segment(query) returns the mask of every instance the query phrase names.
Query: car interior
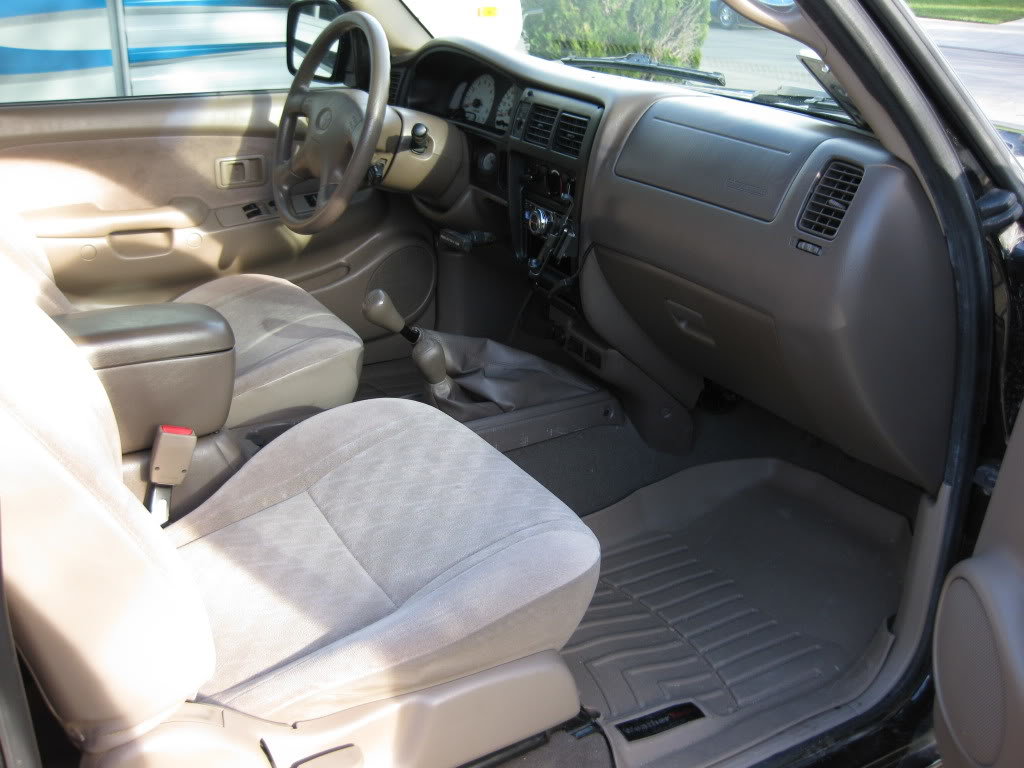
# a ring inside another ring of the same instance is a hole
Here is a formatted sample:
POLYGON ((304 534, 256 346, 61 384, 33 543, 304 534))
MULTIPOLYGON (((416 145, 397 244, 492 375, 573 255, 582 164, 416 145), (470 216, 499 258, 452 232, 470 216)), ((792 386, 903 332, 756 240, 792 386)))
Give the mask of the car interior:
MULTIPOLYGON (((431 39, 399 2, 353 2, 300 57, 292 90, 4 106, 0 174, 19 183, 4 191, 0 229, 4 332, 2 514, 4 589, 41 743, 56 766, 417 766, 498 765, 747 766, 846 720, 882 698, 911 663, 924 630, 951 506, 946 466, 953 422, 957 352, 957 290, 935 196, 898 126, 840 56, 827 60, 862 117, 846 122, 663 82, 615 76, 454 39, 431 39), (316 82, 331 54, 341 84, 316 82)), ((787 13, 746 1, 729 5, 780 26, 787 13)))

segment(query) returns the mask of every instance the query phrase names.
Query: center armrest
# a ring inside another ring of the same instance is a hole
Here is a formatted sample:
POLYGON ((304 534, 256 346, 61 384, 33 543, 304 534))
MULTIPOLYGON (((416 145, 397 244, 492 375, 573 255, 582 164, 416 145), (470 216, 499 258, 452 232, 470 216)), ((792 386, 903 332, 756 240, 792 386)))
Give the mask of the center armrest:
POLYGON ((201 304, 166 303, 121 307, 80 312, 60 316, 54 319, 84 353, 94 369, 99 369, 225 351, 234 348, 234 338, 230 326, 216 310, 201 304))

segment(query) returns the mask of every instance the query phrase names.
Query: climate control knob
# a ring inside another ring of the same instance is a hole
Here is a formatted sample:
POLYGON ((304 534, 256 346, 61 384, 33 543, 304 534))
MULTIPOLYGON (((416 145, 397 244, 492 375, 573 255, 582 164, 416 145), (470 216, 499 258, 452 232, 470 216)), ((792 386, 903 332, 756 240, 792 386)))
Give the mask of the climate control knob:
POLYGON ((538 207, 533 209, 530 213, 528 221, 528 226, 529 230, 533 235, 541 237, 547 235, 551 227, 553 221, 552 216, 547 210, 538 207))

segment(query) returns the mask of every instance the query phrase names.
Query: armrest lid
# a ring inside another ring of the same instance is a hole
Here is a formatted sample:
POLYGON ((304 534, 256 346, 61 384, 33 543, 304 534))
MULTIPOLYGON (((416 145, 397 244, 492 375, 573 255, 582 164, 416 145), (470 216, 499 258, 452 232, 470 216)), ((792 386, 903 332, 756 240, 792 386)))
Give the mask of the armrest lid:
POLYGON ((182 303, 165 303, 119 307, 71 313, 53 317, 55 321, 85 354, 94 370, 226 351, 234 347, 234 336, 225 318, 207 305, 182 303))

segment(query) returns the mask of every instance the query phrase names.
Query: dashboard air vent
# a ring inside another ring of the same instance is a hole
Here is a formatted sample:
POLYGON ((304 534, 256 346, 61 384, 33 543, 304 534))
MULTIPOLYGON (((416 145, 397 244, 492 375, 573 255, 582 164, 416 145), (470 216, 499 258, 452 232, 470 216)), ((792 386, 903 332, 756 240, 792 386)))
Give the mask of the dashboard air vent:
POLYGON ((573 157, 579 157, 589 123, 589 118, 564 111, 558 118, 553 145, 554 150, 573 157))
POLYGON ((542 146, 548 147, 558 111, 555 108, 538 103, 533 103, 528 117, 524 134, 524 141, 542 146))
POLYGON ((404 74, 404 70, 398 69, 392 69, 390 75, 390 83, 388 104, 393 105, 397 104, 404 74))
POLYGON ((803 209, 799 223, 799 228, 807 233, 827 239, 834 238, 862 180, 864 171, 861 167, 839 161, 832 161, 822 174, 803 209))

